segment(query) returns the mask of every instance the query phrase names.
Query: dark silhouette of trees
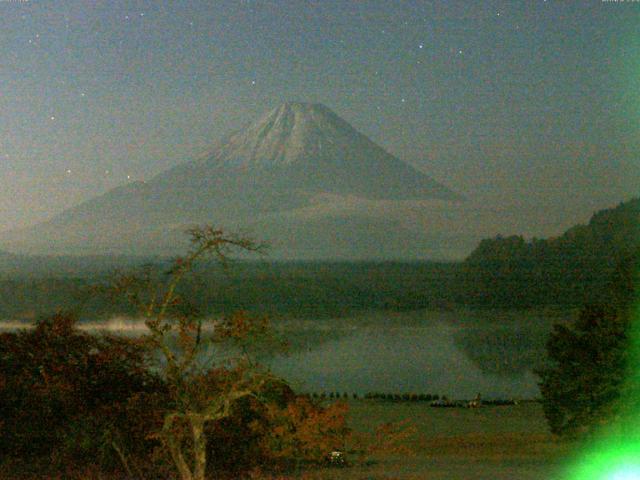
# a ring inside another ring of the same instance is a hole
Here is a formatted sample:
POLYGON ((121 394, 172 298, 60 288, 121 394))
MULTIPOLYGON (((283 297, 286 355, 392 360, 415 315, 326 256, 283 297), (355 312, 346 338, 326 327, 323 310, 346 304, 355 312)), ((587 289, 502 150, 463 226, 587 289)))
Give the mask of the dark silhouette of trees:
POLYGON ((86 461, 87 456, 107 468, 112 468, 121 463, 129 469, 134 468, 123 452, 130 454, 143 454, 148 429, 160 409, 151 408, 166 392, 160 379, 146 368, 143 351, 137 341, 119 337, 89 335, 75 328, 77 319, 71 314, 60 313, 41 320, 34 330, 0 334, 0 449, 2 458, 15 457, 31 463, 39 458, 55 459, 54 467, 86 461))
POLYGON ((621 265, 630 264, 633 258, 637 259, 638 241, 640 237, 640 199, 636 198, 612 208, 595 213, 588 224, 575 226, 558 237, 545 240, 534 239, 527 241, 521 236, 504 236, 483 240, 462 264, 457 279, 458 298, 461 302, 477 306, 519 308, 540 305, 558 305, 578 307, 590 302, 611 304, 615 299, 608 294, 621 265))
POLYGON ((628 333, 630 317, 613 309, 600 306, 587 306, 582 310, 576 323, 570 326, 560 325, 555 326, 548 343, 549 365, 538 372, 541 379, 540 384, 544 412, 552 432, 559 435, 578 436, 590 433, 598 426, 615 420, 619 416, 621 406, 619 401, 628 371, 630 353, 628 333))
POLYGON ((547 345, 549 361, 547 366, 539 371, 544 411, 552 432, 560 435, 577 436, 589 433, 604 423, 614 423, 622 417, 626 408, 632 407, 640 399, 638 382, 631 380, 638 377, 634 370, 638 368, 638 353, 633 343, 638 335, 637 328, 633 321, 635 314, 633 308, 637 299, 638 273, 637 268, 640 251, 630 249, 618 263, 606 288, 601 292, 601 296, 610 300, 605 304, 589 304, 582 308, 578 320, 572 325, 555 325, 547 345))

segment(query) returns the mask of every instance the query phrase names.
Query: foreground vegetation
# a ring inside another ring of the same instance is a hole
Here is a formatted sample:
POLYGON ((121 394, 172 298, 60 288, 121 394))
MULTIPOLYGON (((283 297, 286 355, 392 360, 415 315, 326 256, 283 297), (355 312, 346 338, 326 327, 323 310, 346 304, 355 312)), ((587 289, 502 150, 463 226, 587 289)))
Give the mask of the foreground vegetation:
MULTIPOLYGON (((321 462, 313 464, 290 464, 288 470, 270 471, 266 463, 247 469, 244 474, 236 473, 231 478, 284 480, 297 478, 311 480, 389 480, 393 479, 414 480, 441 480, 454 479, 477 480, 489 478, 497 480, 560 480, 565 466, 577 447, 574 442, 561 439, 549 432, 542 407, 539 403, 524 403, 512 406, 482 407, 478 409, 438 409, 429 407, 428 403, 412 402, 393 402, 350 398, 341 409, 351 430, 365 435, 370 446, 365 459, 356 452, 347 455, 347 468, 325 465, 321 462), (412 428, 394 438, 384 426, 390 426, 396 433, 408 420, 412 428), (379 442, 382 448, 371 448, 379 442)), ((90 478, 109 480, 126 478, 115 454, 111 454, 114 470, 97 471, 95 466, 80 467, 75 463, 73 470, 58 474, 59 479, 90 478)), ((234 426, 235 422, 227 421, 215 430, 224 440, 233 442, 244 431, 234 426)), ((43 478, 39 475, 16 475, 16 465, 6 461, 0 470, 1 478, 43 478)), ((218 450, 213 459, 243 459, 236 443, 227 449, 218 450)), ((176 478, 168 467, 163 476, 146 478, 176 478)), ((222 473, 218 470, 210 478, 220 478, 222 473)), ((352 451, 353 444, 346 443, 345 450, 352 451)), ((318 408, 326 408, 330 404, 320 404, 318 408)), ((22 461, 18 464, 23 468, 26 462, 22 461)), ((355 436, 350 441, 355 442, 359 439, 355 436)))

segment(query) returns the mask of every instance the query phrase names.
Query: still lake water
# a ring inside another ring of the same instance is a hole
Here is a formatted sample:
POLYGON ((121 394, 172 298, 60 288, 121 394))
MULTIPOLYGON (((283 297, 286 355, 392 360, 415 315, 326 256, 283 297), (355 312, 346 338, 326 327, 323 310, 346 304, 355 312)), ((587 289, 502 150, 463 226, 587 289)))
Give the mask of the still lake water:
MULTIPOLYGON (((421 311, 402 313, 377 311, 346 318, 307 320, 292 319, 276 321, 274 325, 278 333, 292 344, 288 354, 273 356, 265 360, 274 372, 287 379, 296 390, 306 392, 342 392, 364 394, 369 392, 446 394, 449 398, 468 399, 480 392, 484 398, 533 398, 539 395, 536 376, 532 371, 544 362, 545 342, 554 322, 570 321, 573 313, 564 311, 528 312, 472 311, 421 311)), ((110 321, 84 323, 82 329, 136 335, 145 331, 140 321, 115 319, 110 321)), ((14 329, 16 324, 1 322, 0 329, 14 329)))
POLYGON ((554 323, 571 320, 571 312, 444 312, 422 311, 398 314, 376 312, 354 318, 298 322, 292 321, 280 327, 285 335, 293 339, 294 347, 289 355, 275 358, 269 362, 273 370, 287 379, 299 390, 311 392, 355 392, 426 393, 446 395, 452 398, 472 398, 479 392, 486 398, 531 398, 539 396, 538 381, 533 371, 544 362, 546 339, 554 323))

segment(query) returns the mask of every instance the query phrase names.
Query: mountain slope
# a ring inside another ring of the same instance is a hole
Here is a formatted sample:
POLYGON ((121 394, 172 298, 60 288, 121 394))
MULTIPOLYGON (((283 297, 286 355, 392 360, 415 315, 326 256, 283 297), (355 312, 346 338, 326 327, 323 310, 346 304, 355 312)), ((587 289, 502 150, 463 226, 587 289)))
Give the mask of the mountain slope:
POLYGON ((640 198, 636 198, 609 209, 605 209, 594 214, 588 224, 572 227, 559 237, 542 240, 525 241, 521 236, 500 237, 483 240, 464 262, 460 281, 465 302, 479 305, 500 307, 505 306, 519 307, 545 304, 570 305, 575 306, 598 301, 612 302, 622 289, 632 293, 634 266, 640 259, 640 198))
MULTIPOLYGON (((460 198, 450 190, 382 149, 326 107, 318 104, 286 103, 247 127, 221 141, 205 157, 176 166, 145 183, 139 182, 120 187, 66 211, 49 221, 29 229, 11 233, 2 239, 2 245, 9 245, 13 250, 88 253, 102 253, 163 252, 175 249, 179 230, 192 223, 213 223, 234 228, 259 221, 261 215, 285 212, 317 203, 324 193, 378 200, 434 199, 455 200, 460 198)), ((348 236, 349 222, 345 220, 342 234, 348 236)), ((307 239, 296 239, 307 245, 307 239)))
POLYGON ((207 157, 199 161, 181 166, 160 176, 159 180, 174 182, 182 177, 192 181, 197 178, 210 180, 222 177, 227 181, 231 179, 249 182, 254 186, 268 187, 280 191, 294 191, 311 193, 326 192, 382 199, 435 198, 455 199, 456 195, 424 174, 386 152, 326 107, 318 104, 287 103, 274 110, 245 130, 231 136, 207 157))

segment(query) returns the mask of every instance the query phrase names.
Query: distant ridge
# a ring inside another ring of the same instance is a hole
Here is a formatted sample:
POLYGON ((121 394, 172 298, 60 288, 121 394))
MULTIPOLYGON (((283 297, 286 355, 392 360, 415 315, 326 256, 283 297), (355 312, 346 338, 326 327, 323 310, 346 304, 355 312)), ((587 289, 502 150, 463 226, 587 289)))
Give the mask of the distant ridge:
POLYGON ((469 303, 499 307, 527 307, 541 305, 559 305, 580 306, 586 303, 601 302, 608 304, 618 302, 617 296, 630 297, 638 285, 633 284, 638 281, 637 267, 640 260, 640 198, 634 198, 615 207, 595 212, 588 224, 574 226, 556 238, 527 240, 520 236, 497 237, 483 240, 464 262, 462 275, 464 295, 469 303))

